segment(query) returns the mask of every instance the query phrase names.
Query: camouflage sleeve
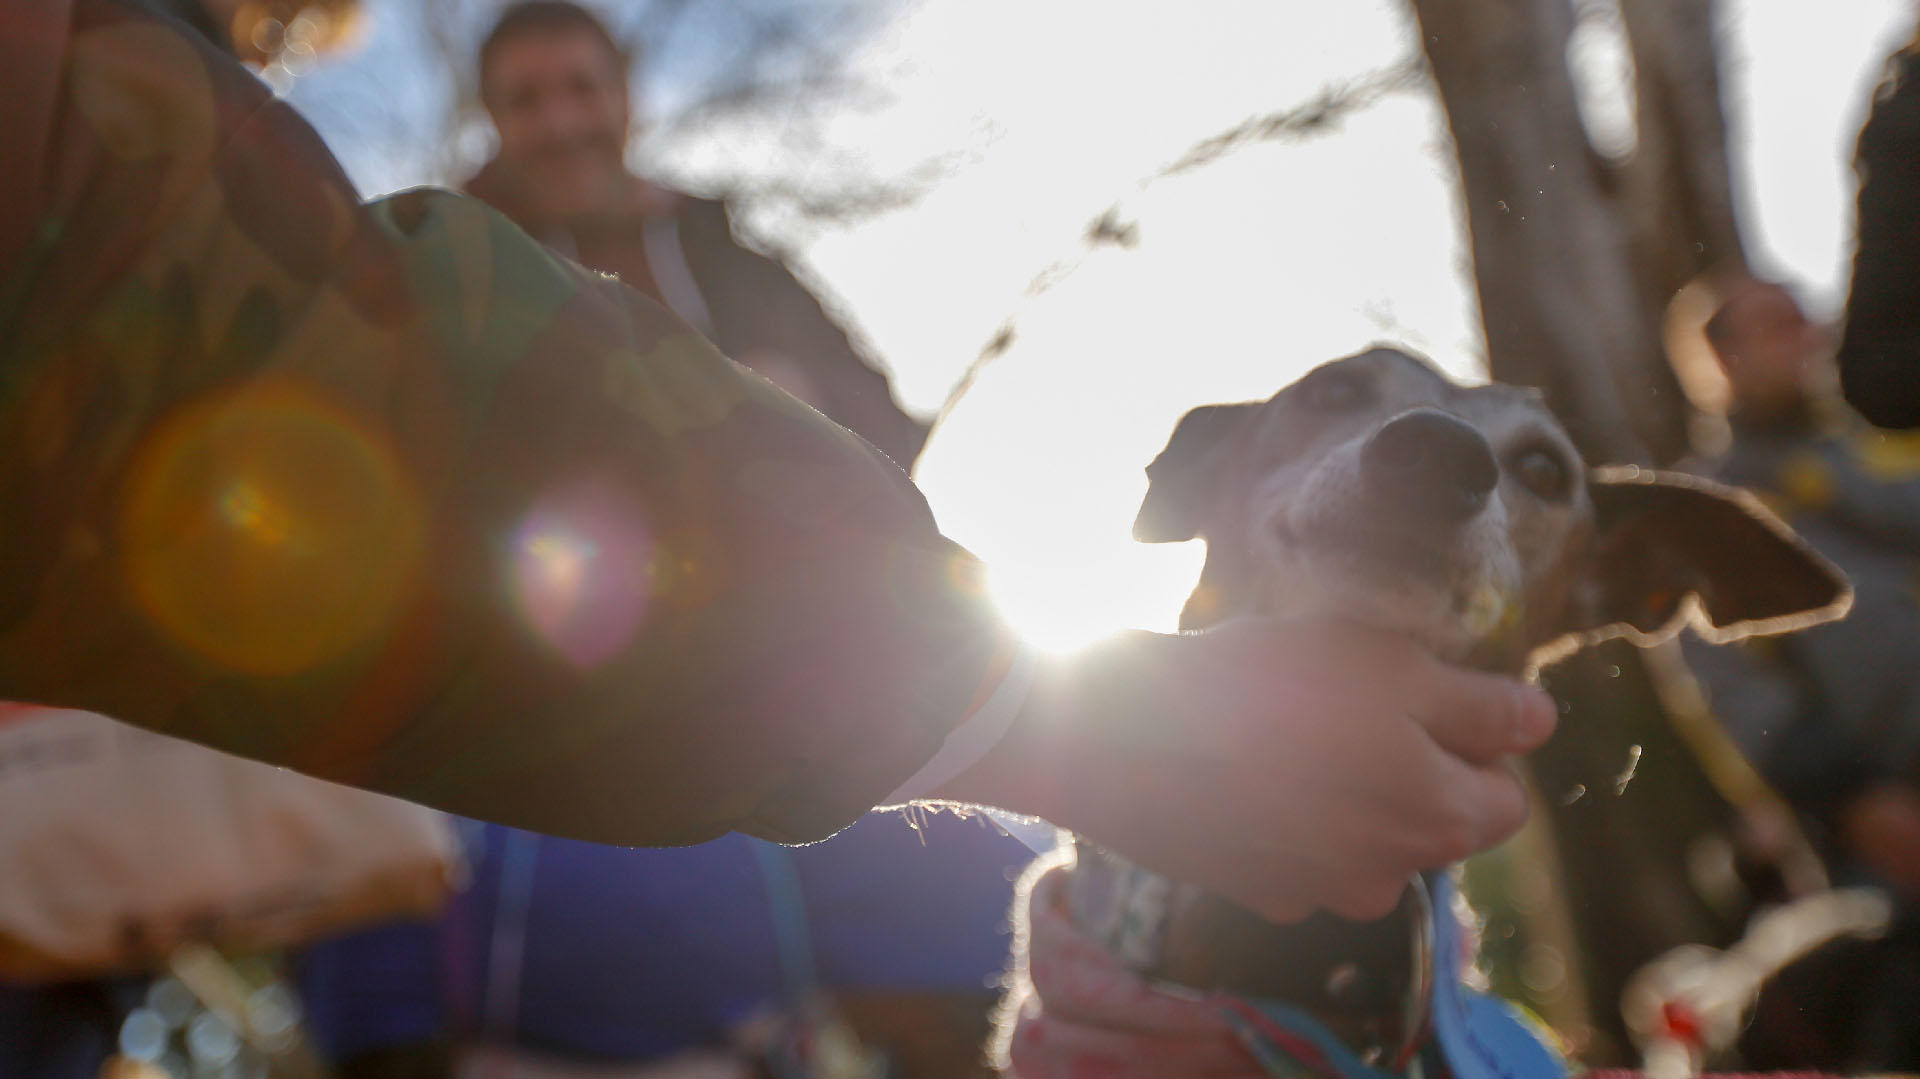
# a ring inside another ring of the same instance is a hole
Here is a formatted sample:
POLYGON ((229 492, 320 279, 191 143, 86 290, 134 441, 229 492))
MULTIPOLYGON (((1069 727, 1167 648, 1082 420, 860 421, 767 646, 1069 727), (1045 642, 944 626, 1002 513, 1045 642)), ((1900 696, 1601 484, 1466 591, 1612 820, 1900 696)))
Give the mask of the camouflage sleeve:
POLYGON ((413 191, 364 207, 312 131, 239 67, 167 23, 115 0, 74 0, 60 41, 58 106, 37 187, 6 191, 3 215, 31 214, 24 251, 0 266, 0 697, 85 708, 265 761, 521 827, 620 844, 679 844, 738 830, 790 841, 822 837, 853 819, 929 757, 1008 646, 970 556, 942 538, 907 476, 864 444, 723 357, 641 295, 552 256, 481 204, 440 191, 413 191))

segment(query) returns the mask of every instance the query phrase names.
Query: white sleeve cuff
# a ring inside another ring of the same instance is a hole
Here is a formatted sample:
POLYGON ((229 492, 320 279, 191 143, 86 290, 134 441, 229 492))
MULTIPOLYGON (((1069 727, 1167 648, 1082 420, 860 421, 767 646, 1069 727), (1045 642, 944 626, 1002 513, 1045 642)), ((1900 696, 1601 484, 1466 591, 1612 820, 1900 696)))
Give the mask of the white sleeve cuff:
POLYGON ((1001 741, 1020 714, 1032 685, 1037 666, 1037 653, 1031 644, 1019 646, 1006 672, 989 698, 946 737, 940 749, 912 776, 883 800, 882 805, 897 805, 926 797, 979 762, 1001 741))

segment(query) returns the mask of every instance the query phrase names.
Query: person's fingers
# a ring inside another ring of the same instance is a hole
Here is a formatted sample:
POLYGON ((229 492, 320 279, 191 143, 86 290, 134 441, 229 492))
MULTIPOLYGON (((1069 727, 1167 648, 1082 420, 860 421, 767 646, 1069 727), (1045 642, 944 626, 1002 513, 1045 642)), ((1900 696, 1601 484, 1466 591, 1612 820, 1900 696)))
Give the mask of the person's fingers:
POLYGON ((1514 835, 1524 823, 1529 809, 1525 784, 1508 760, 1478 766, 1457 760, 1443 761, 1442 766, 1446 774, 1444 799, 1430 811, 1425 837, 1430 844, 1420 858, 1422 868, 1436 868, 1488 849, 1514 835))
POLYGON ((1526 817, 1526 790, 1503 762, 1549 737, 1558 714, 1546 694, 1508 679, 1446 666, 1407 638, 1344 626, 1247 621, 1192 638, 1126 638, 1034 690, 1036 714, 1016 752, 1036 781, 1013 788, 1010 808, 1040 812, 1154 870, 1208 889, 1274 921, 1293 921, 1319 907, 1356 920, 1379 918, 1398 902, 1409 873, 1454 862, 1509 837, 1526 817))
POLYGON ((1438 744, 1451 753, 1474 764, 1488 764, 1508 756, 1530 752, 1548 741, 1557 724, 1558 710, 1549 694, 1538 688, 1507 678, 1435 663, 1422 673, 1428 700, 1414 714, 1438 744))

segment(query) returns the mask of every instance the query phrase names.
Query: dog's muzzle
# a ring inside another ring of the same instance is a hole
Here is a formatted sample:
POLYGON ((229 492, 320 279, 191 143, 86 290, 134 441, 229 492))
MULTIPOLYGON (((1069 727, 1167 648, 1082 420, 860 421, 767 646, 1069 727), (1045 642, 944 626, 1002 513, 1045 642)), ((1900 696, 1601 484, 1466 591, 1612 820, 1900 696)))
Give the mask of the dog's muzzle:
POLYGON ((1436 409, 1422 408, 1408 411, 1387 422, 1371 436, 1361 451, 1361 474, 1369 495, 1388 509, 1413 516, 1426 524, 1457 525, 1481 513, 1499 480, 1500 468, 1484 435, 1464 421, 1436 409))

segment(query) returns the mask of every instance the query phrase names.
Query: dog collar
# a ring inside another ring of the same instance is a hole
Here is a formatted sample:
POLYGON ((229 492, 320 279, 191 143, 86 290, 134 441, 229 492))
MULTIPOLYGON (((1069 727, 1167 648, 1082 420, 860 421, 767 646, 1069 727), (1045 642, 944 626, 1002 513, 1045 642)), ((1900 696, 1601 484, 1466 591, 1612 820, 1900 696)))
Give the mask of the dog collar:
POLYGON ((1199 986, 1166 977, 1167 929, 1184 899, 1176 883, 1106 854, 1083 849, 1069 893, 1074 922, 1162 993, 1206 1003, 1221 1015, 1250 1053, 1271 1075, 1331 1079, 1438 1079, 1567 1079, 1568 1067, 1545 1028, 1512 1004, 1469 988, 1464 974, 1472 959, 1466 918, 1452 877, 1436 872, 1413 879, 1401 909, 1409 933, 1407 965, 1411 973, 1392 1002, 1381 997, 1368 1006, 1387 1022, 1363 1044, 1338 1033, 1313 1008, 1301 1006, 1311 995, 1282 999, 1231 983, 1199 986))
POLYGON ((1546 1029, 1512 1004, 1468 988, 1462 974, 1469 950, 1460 928, 1453 883, 1444 873, 1423 877, 1432 944, 1426 967, 1432 974, 1421 1004, 1409 1007, 1409 1033, 1401 1058, 1381 1065, 1362 1058, 1307 1013, 1281 1002, 1222 996, 1214 1001, 1252 1054, 1270 1074, 1295 1079, 1314 1075, 1333 1079, 1437 1079, 1568 1079, 1568 1066, 1546 1029))

